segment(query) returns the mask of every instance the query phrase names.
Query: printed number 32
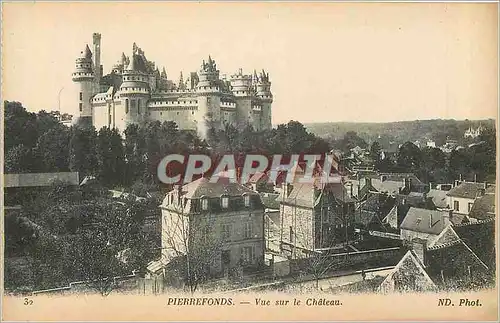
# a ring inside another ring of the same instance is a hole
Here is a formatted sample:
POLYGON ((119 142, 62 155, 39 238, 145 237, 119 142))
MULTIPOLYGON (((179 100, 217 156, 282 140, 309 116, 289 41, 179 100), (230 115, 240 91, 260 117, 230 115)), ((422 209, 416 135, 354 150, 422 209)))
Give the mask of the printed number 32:
POLYGON ((32 299, 24 298, 24 305, 33 305, 33 301, 32 299))

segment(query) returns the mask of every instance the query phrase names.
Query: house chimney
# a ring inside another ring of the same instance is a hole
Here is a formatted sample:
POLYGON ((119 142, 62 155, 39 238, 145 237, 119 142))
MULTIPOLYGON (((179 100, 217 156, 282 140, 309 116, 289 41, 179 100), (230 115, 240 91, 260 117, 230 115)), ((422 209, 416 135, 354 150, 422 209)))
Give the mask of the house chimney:
POLYGON ((454 187, 457 187, 459 184, 459 180, 455 180, 454 185, 454 187))
POLYGON ((413 251, 425 267, 425 253, 427 248, 426 243, 427 245, 427 241, 419 238, 416 238, 411 241, 411 243, 413 251))
POLYGON ((462 174, 459 174, 459 181, 462 182, 462 174))
POLYGON ((475 172, 474 177, 474 182, 477 182, 477 175, 475 172))
POLYGON ((443 217, 444 227, 448 226, 451 222, 451 220, 453 217, 453 211, 451 210, 447 211, 449 212, 443 213, 443 217))
POLYGON ((432 184, 434 183, 430 182, 429 183, 429 191, 432 190, 433 186, 432 184))

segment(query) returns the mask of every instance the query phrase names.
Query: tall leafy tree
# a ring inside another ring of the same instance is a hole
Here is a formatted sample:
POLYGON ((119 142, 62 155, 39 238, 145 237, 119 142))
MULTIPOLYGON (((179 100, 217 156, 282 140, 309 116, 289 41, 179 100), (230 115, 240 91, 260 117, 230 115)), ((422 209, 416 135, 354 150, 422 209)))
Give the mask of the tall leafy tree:
POLYGON ((124 151, 121 137, 116 128, 111 129, 107 127, 102 127, 98 134, 96 151, 97 159, 97 174, 99 179, 104 185, 108 185, 110 186, 122 183, 125 169, 124 151))
POLYGON ((70 167, 71 171, 75 171, 80 173, 81 177, 88 175, 95 175, 97 168, 97 161, 96 152, 97 134, 94 127, 86 126, 76 126, 71 128, 70 151, 69 155, 70 159, 70 167))

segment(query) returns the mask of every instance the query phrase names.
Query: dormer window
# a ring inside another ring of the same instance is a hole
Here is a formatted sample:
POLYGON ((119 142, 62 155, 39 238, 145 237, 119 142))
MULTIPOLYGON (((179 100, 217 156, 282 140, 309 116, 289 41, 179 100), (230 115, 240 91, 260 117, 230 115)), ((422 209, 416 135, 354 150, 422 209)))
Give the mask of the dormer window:
POLYGON ((222 196, 221 199, 221 205, 223 209, 227 209, 229 206, 229 197, 227 196, 222 196))
POLYGON ((249 207, 250 205, 250 195, 245 195, 243 196, 244 202, 245 207, 249 207))
POLYGON ((202 198, 201 201, 201 207, 203 211, 207 211, 208 209, 208 199, 206 198, 202 198))

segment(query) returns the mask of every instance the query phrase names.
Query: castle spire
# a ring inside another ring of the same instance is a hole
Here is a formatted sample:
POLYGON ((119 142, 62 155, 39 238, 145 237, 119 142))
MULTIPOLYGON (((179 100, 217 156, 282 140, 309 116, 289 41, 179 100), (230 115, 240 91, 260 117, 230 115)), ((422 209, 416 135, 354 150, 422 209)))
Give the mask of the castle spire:
MULTIPOLYGON (((131 71, 135 71, 136 70, 135 61, 135 56, 134 51, 130 57, 130 59, 129 66, 128 64, 127 70, 131 71)), ((135 46, 135 43, 134 44, 135 46)))
POLYGON ((88 43, 85 48, 81 53, 81 58, 91 59, 92 57, 92 53, 88 45, 88 43))
POLYGON ((185 85, 183 78, 183 74, 181 70, 180 75, 178 86, 179 89, 182 90, 184 89, 185 85))
POLYGON ((167 74, 165 68, 165 67, 162 68, 161 77, 165 79, 167 78, 167 74))

